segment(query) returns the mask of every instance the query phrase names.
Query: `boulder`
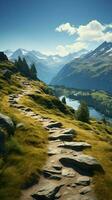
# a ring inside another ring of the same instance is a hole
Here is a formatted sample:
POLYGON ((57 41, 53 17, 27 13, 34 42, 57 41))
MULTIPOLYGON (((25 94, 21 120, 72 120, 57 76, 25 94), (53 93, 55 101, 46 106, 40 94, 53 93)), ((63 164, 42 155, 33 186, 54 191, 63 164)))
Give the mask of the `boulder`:
POLYGON ((60 189, 63 185, 62 183, 58 183, 50 182, 48 183, 42 187, 41 187, 39 191, 38 191, 33 194, 32 195, 33 198, 39 200, 54 200, 56 195, 60 189))
POLYGON ((77 151, 82 151, 82 150, 87 148, 91 148, 91 145, 85 142, 64 142, 64 143, 59 145, 58 147, 66 148, 71 149, 77 151))
POLYGON ((8 116, 1 113, 0 114, 0 127, 1 127, 7 130, 7 131, 9 135, 9 136, 14 134, 15 127, 13 122, 9 116, 8 118, 8 116))
POLYGON ((91 175, 96 171, 98 171, 104 173, 104 171, 101 165, 100 164, 94 157, 82 154, 80 156, 80 154, 76 156, 68 155, 63 156, 58 160, 65 166, 72 167, 74 169, 85 175, 90 175, 91 173, 91 175))

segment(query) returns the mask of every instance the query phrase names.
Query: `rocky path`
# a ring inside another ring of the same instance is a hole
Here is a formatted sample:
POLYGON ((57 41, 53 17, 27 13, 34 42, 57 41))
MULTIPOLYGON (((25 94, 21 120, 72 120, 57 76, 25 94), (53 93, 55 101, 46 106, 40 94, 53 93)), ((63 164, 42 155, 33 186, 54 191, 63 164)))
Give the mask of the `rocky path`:
POLYGON ((30 200, 34 199, 43 200, 57 200, 55 199, 64 200, 96 200, 96 198, 92 188, 93 184, 92 179, 93 174, 94 176, 94 171, 102 171, 102 168, 95 158, 85 155, 84 155, 82 151, 87 148, 91 148, 91 145, 85 142, 76 142, 75 139, 76 134, 75 130, 71 129, 64 128, 62 123, 51 120, 53 119, 46 118, 40 115, 36 114, 29 108, 19 104, 19 99, 23 96, 27 95, 32 88, 27 84, 27 89, 22 91, 24 92, 18 95, 13 94, 9 96, 9 100, 10 106, 15 107, 27 116, 30 116, 36 120, 41 122, 43 127, 48 130, 49 134, 48 159, 45 166, 44 166, 42 175, 40 177, 39 183, 26 190, 23 190, 21 200, 30 200))

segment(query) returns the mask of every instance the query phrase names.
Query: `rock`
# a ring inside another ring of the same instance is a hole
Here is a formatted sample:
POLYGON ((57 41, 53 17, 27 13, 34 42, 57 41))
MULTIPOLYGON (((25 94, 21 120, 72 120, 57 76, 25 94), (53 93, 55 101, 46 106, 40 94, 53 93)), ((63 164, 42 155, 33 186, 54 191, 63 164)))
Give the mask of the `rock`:
POLYGON ((71 149, 77 151, 81 151, 86 148, 91 148, 91 145, 85 142, 66 142, 62 144, 57 147, 61 147, 71 149))
POLYGON ((62 166, 60 165, 54 165, 53 168, 57 170, 61 170, 62 168, 62 166))
POLYGON ((104 173, 104 171, 102 167, 97 160, 93 157, 86 155, 82 154, 80 155, 74 156, 70 155, 66 155, 61 157, 59 160, 64 166, 72 167, 72 168, 81 173, 85 175, 89 175, 95 173, 93 172, 98 171, 104 173))
POLYGON ((8 61, 8 59, 6 55, 5 56, 4 52, 0 52, 0 61, 8 61))
POLYGON ((16 126, 16 128, 24 128, 25 127, 23 123, 18 123, 16 126))
POLYGON ((5 68, 2 72, 4 79, 8 80, 8 78, 9 80, 12 74, 13 74, 10 70, 6 69, 5 68))
POLYGON ((61 193, 60 192, 56 193, 55 198, 55 199, 59 199, 61 197, 61 193))
POLYGON ((41 188, 40 188, 39 192, 38 190, 35 194, 32 194, 32 196, 34 199, 41 200, 54 200, 56 195, 60 189, 63 185, 62 183, 57 183, 51 182, 53 183, 48 183, 41 188))
POLYGON ((8 116, 1 113, 0 114, 0 127, 5 128, 7 131, 9 135, 9 136, 14 134, 14 130, 15 130, 14 124, 10 117, 8 117, 8 116))
POLYGON ((82 176, 78 178, 76 182, 77 186, 78 185, 88 186, 90 183, 90 178, 85 176, 82 176))
POLYGON ((45 169, 44 168, 43 173, 45 177, 50 177, 48 176, 52 174, 55 175, 53 174, 57 175, 61 175, 61 171, 53 169, 45 169))
POLYGON ((48 155, 50 156, 58 154, 60 154, 61 150, 59 148, 51 149, 51 147, 48 151, 48 155))
POLYGON ((61 134, 73 134, 75 136, 77 134, 74 129, 70 128, 65 128, 67 129, 63 129, 59 132, 61 132, 61 134))
POLYGON ((80 191, 80 194, 84 195, 85 194, 91 192, 91 188, 92 187, 89 186, 85 187, 81 189, 80 189, 79 193, 80 191))
POLYGON ((44 127, 48 129, 50 128, 57 127, 58 128, 62 127, 62 123, 60 122, 51 122, 49 123, 44 127))
POLYGON ((34 91, 39 94, 41 93, 41 91, 37 89, 34 91))
POLYGON ((50 178, 48 179, 60 180, 61 178, 61 176, 57 175, 52 175, 48 177, 50 178))
POLYGON ((62 176, 70 177, 74 177, 76 174, 74 170, 70 168, 66 168, 62 169, 62 176))
POLYGON ((25 108, 23 109, 27 112, 31 112, 33 110, 30 108, 25 108))
POLYGON ((64 141, 72 141, 73 139, 73 134, 66 134, 54 133, 53 135, 49 136, 49 140, 59 140, 57 139, 64 141))

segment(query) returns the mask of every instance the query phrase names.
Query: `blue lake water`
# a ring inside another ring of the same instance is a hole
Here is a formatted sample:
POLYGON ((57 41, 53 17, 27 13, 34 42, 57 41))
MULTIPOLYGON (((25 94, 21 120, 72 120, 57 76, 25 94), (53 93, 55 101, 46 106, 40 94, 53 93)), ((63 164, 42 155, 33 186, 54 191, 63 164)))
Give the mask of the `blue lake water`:
MULTIPOLYGON (((95 118, 98 120, 101 120, 104 116, 105 115, 101 113, 92 107, 89 107, 90 117, 95 118)), ((67 97, 66 98, 66 103, 69 107, 70 106, 76 110, 77 110, 80 104, 81 103, 77 100, 71 99, 67 97)), ((105 117, 108 121, 112 122, 112 118, 109 118, 105 116, 105 117)), ((58 99, 62 100, 63 96, 62 96, 58 99)))

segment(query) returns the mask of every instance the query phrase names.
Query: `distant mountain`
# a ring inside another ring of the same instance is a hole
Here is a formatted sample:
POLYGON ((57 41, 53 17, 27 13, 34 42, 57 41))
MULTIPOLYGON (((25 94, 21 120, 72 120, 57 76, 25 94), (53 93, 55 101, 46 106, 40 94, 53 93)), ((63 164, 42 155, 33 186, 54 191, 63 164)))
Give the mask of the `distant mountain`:
POLYGON ((51 84, 56 85, 61 85, 72 88, 85 89, 98 89, 107 91, 112 93, 112 43, 110 42, 104 42, 97 48, 93 51, 92 51, 81 57, 73 60, 73 61, 65 65, 56 76, 52 81, 51 84))
POLYGON ((33 63, 34 63, 37 69, 38 75, 38 77, 42 80, 47 83, 49 83, 52 79, 61 69, 64 65, 72 60, 77 57, 78 57, 84 53, 87 52, 85 49, 81 50, 81 51, 70 54, 64 57, 62 57, 58 55, 52 55, 48 56, 44 54, 39 52, 40 51, 33 51, 35 50, 30 51, 20 48, 13 52, 9 50, 6 50, 5 53, 8 57, 9 59, 13 61, 18 59, 18 57, 25 58, 28 64, 31 65, 33 63))

